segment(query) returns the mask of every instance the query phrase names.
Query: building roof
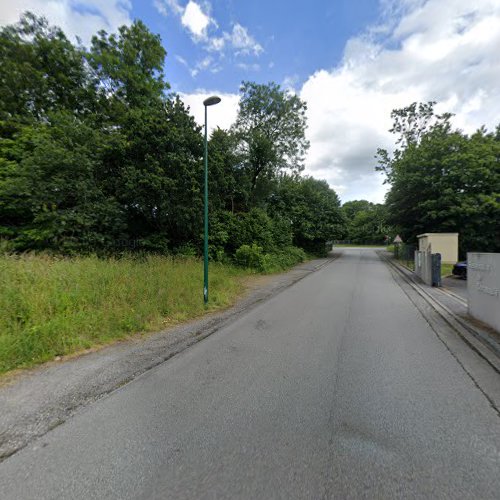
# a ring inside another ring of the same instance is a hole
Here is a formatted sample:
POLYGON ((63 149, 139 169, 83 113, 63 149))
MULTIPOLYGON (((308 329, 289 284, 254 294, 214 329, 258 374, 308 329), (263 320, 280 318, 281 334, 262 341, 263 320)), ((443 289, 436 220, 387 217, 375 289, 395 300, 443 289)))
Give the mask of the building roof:
POLYGON ((425 237, 430 236, 458 236, 459 233, 422 233, 424 234, 417 235, 417 238, 425 237))

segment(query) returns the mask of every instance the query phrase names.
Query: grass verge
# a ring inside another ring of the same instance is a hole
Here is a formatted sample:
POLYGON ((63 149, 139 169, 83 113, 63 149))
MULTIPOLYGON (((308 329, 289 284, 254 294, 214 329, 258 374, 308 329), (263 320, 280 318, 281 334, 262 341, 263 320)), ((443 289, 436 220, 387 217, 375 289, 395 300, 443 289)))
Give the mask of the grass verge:
MULTIPOLYGON (((441 266, 441 277, 444 277, 452 275, 453 264, 442 263, 441 266)), ((414 271, 415 269, 414 261, 412 260, 408 260, 396 259, 397 262, 411 270, 414 271)))
MULTIPOLYGON (((202 297, 202 262, 196 259, 152 256, 144 258, 101 259, 94 257, 61 258, 37 255, 7 256, 0 256, 0 374, 16 368, 26 368, 59 356, 77 352, 98 345, 103 345, 135 333, 154 331, 206 313, 202 297)), ((244 289, 243 279, 250 272, 233 266, 211 263, 209 281, 210 299, 208 307, 209 311, 229 306, 244 289)))
POLYGON ((453 265, 454 264, 442 263, 441 266, 441 276, 444 277, 452 275, 453 265))

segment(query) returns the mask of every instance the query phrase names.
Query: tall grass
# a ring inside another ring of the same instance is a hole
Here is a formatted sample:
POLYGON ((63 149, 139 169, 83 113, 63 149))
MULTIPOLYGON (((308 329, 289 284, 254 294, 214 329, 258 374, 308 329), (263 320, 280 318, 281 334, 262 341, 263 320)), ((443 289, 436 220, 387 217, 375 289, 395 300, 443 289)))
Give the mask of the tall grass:
MULTIPOLYGON (((36 255, 14 256, 0 256, 0 373, 19 367, 26 367, 55 357, 109 342, 137 332, 153 331, 185 319, 195 317, 205 312, 202 290, 202 262, 195 259, 177 259, 155 256, 143 258, 101 259, 94 257, 61 258, 36 255)), ((246 271, 230 266, 213 263, 210 268, 210 310, 230 305, 243 288, 242 278, 246 271)))

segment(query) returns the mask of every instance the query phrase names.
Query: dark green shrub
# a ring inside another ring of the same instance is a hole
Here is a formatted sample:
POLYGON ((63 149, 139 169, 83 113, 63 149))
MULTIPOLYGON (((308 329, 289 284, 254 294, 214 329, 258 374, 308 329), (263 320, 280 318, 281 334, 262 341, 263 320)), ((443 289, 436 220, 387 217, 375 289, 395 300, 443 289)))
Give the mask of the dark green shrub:
POLYGON ((237 249, 235 253, 235 260, 238 266, 259 270, 262 270, 263 262, 263 248, 254 243, 251 246, 246 244, 237 249))
POLYGON ((236 215, 236 223, 231 228, 230 238, 228 242, 228 250, 233 252, 243 245, 251 245, 254 243, 262 247, 263 250, 267 252, 274 249, 273 232, 273 225, 272 221, 265 211, 261 209, 255 208, 246 213, 236 215))
POLYGON ((286 270, 298 263, 303 262, 306 258, 305 252, 299 248, 291 246, 287 247, 280 251, 269 253, 263 253, 263 249, 255 244, 250 245, 243 245, 235 252, 235 260, 238 265, 244 267, 254 269, 261 272, 270 273, 286 270))
POLYGON ((306 260, 306 253, 300 248, 289 246, 280 251, 264 255, 262 261, 262 266, 260 270, 267 273, 277 272, 286 270, 295 265, 306 260))
POLYGON ((277 251, 281 251, 287 247, 291 247, 293 238, 292 223, 290 219, 286 217, 278 216, 272 217, 272 232, 273 242, 274 246, 277 251))
MULTIPOLYGON (((209 256, 217 261, 221 253, 226 253, 233 254, 237 247, 237 246, 233 248, 232 236, 236 231, 235 227, 237 224, 236 216, 229 211, 219 210, 209 214, 209 256)), ((200 244, 203 245, 203 235, 200 240, 200 244)))

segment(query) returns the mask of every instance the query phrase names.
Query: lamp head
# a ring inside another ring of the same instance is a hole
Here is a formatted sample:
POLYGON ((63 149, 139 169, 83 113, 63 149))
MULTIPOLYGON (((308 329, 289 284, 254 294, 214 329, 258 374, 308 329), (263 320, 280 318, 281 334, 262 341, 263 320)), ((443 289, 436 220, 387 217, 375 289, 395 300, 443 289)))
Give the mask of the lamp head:
POLYGON ((220 101, 221 103, 221 98, 217 96, 213 96, 209 97, 203 101, 204 106, 211 106, 219 103, 220 101))

